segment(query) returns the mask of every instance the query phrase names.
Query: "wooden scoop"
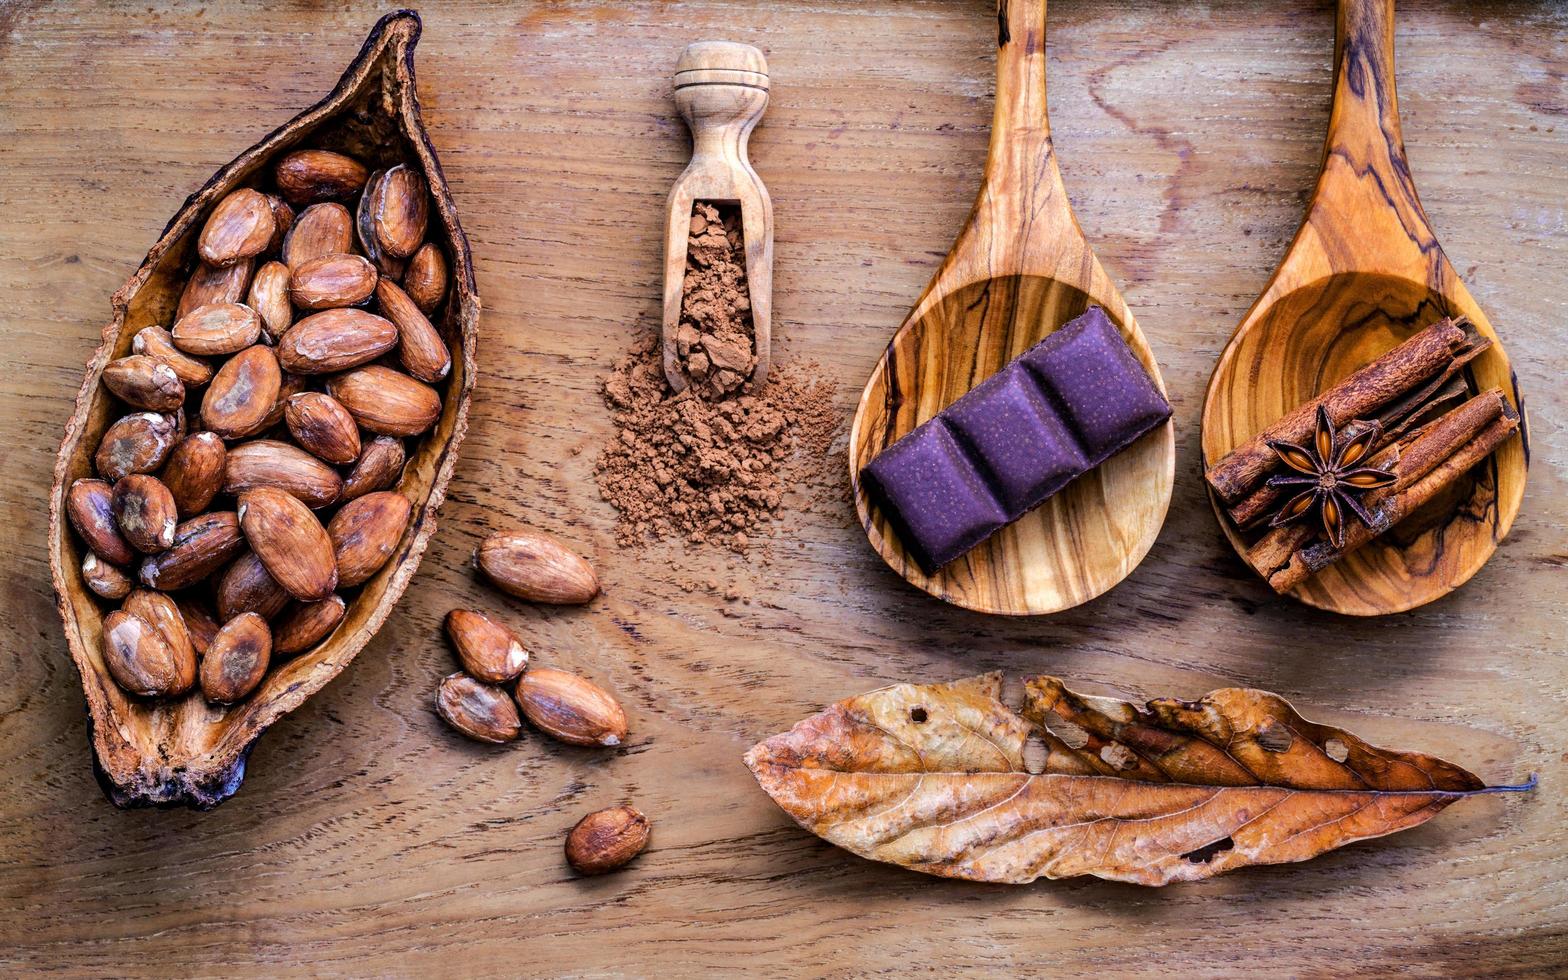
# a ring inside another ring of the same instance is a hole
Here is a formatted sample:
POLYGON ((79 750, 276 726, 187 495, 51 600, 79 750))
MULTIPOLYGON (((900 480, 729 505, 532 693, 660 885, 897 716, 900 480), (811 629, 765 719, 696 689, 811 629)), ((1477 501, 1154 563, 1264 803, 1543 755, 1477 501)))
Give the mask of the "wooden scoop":
MULTIPOLYGON (((1209 383, 1202 419, 1202 447, 1207 467, 1274 421, 1426 326, 1446 316, 1465 316, 1492 344, 1467 368, 1473 391, 1501 387, 1521 414, 1521 439, 1508 441, 1466 481, 1434 502, 1430 509, 1313 577, 1291 594, 1310 605, 1359 616, 1408 610, 1442 596, 1470 578, 1490 556, 1518 513, 1525 483, 1528 442, 1521 402, 1509 362, 1492 328, 1442 252, 1418 200, 1403 147, 1394 86, 1393 0, 1342 0, 1338 9, 1334 93, 1321 174, 1304 220, 1285 258, 1225 349, 1209 383)), ((1212 493, 1210 498, 1233 546, 1245 553, 1246 544, 1212 493)))
POLYGON ((1174 431, 1168 421, 932 576, 923 572, 869 498, 859 476, 863 467, 890 445, 1092 304, 1103 307, 1163 394, 1164 386, 1154 358, 1130 311, 1090 249, 1068 203, 1052 147, 1046 107, 1045 0, 1001 0, 996 99, 989 153, 976 205, 952 249, 889 344, 865 388, 850 431, 849 466, 857 510, 872 545, 890 567, 918 587, 942 599, 977 611, 1016 615, 1048 613, 1075 606, 1111 588, 1131 572, 1153 544, 1169 505, 1174 467, 1174 431))
POLYGON ((662 337, 665 375, 673 391, 680 393, 689 383, 680 367, 676 338, 679 323, 693 207, 696 200, 740 205, 756 362, 750 379, 757 386, 765 381, 770 362, 773 235, 771 199, 747 157, 749 135, 761 119, 769 101, 768 68, 763 54, 752 46, 735 42, 705 41, 688 45, 679 59, 674 77, 675 101, 693 136, 693 157, 673 188, 668 200, 662 337))

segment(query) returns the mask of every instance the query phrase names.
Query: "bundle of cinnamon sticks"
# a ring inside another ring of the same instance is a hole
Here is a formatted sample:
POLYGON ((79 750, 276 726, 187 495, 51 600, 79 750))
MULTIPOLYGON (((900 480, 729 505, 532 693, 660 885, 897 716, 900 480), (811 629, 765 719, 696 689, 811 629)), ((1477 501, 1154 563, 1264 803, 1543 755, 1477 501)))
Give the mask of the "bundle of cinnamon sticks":
POLYGON ((1499 388, 1473 395, 1462 369, 1491 344, 1465 320, 1448 318, 1430 326, 1278 420, 1219 460, 1205 476, 1235 525, 1244 530, 1263 528, 1282 503, 1288 491, 1269 485, 1269 477, 1283 470, 1270 442, 1300 443, 1312 437, 1319 405, 1325 408, 1340 440, 1353 438, 1375 423, 1382 428, 1365 464, 1394 473, 1394 484, 1369 493, 1361 500, 1372 522, 1351 521, 1339 548, 1308 522, 1265 529, 1247 550, 1247 559, 1278 593, 1288 592, 1319 571, 1386 532, 1476 465, 1519 429, 1519 416, 1499 388))

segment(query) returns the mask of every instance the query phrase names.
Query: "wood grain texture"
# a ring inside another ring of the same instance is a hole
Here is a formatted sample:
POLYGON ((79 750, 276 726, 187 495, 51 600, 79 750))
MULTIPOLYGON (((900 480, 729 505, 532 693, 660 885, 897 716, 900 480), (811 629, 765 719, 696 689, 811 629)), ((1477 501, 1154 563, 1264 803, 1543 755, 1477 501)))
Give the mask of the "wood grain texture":
POLYGON ((676 338, 680 319, 694 205, 698 200, 734 203, 740 207, 755 363, 751 377, 758 384, 766 382, 771 356, 771 309, 773 282, 773 219, 771 198, 748 158, 747 145, 769 102, 766 58, 753 46, 721 41, 701 41, 687 47, 678 61, 672 82, 675 103, 692 136, 692 158, 670 192, 666 227, 662 327, 664 371, 672 390, 682 392, 688 381, 680 368, 676 338))
MULTIPOLYGON (((1279 418, 1417 332, 1446 316, 1465 316, 1492 345, 1466 369, 1474 392, 1500 387, 1517 409, 1522 402, 1510 363, 1497 334, 1442 250, 1418 197, 1402 138, 1394 74, 1394 0, 1340 0, 1336 31, 1333 100, 1320 175, 1303 222, 1284 259, 1220 357, 1209 385, 1202 422, 1204 460, 1208 466, 1279 418)), ((1485 464, 1426 511, 1316 575, 1290 592, 1311 606, 1354 615, 1377 615, 1405 611, 1440 597, 1467 581, 1489 559, 1517 516, 1524 493, 1528 446, 1527 420, 1521 419, 1521 438, 1508 440, 1485 464)), ((1244 552, 1246 541, 1215 500, 1215 511, 1231 543, 1244 552)))
POLYGON ((1106 591, 1130 574, 1154 543, 1170 504, 1175 458, 1173 424, 1168 420, 933 575, 923 570, 869 496, 860 473, 880 453, 1090 306, 1102 307, 1163 394, 1164 385, 1156 359, 1121 294, 1095 256, 1072 211, 1057 162, 1046 107, 1046 0, 1003 0, 998 4, 997 91, 989 150, 975 205, 951 250, 895 334, 867 382, 850 431, 849 472, 858 514, 871 544, 891 568, 919 588, 966 609, 1006 615, 1045 614, 1076 606, 1106 591))
POLYGON ((693 38, 726 36, 766 51, 774 99, 749 151, 776 204, 775 361, 816 359, 847 419, 873 366, 970 211, 986 151, 993 96, 995 21, 991 2, 737 3, 444 4, 426 13, 418 60, 422 108, 469 236, 486 308, 469 436, 422 569, 386 625, 347 671, 259 742, 244 789, 214 813, 114 811, 92 779, 81 693, 55 616, 46 559, 47 497, 54 451, 113 293, 188 193, 241 149, 328 90, 382 8, 13 4, 0 11, 0 122, 2 417, 0 671, 0 962, 13 974, 249 973, 694 975, 705 971, 814 976, 931 971, 1271 974, 1551 972, 1568 956, 1568 626, 1561 612, 1568 512, 1562 377, 1568 376, 1568 209, 1568 13, 1548 2, 1402 4, 1397 29, 1403 130, 1425 205, 1456 268, 1502 332, 1532 410, 1533 473, 1510 538, 1466 587, 1408 614, 1354 621, 1272 595, 1220 535, 1200 480, 1199 406, 1215 360, 1294 235, 1314 183, 1329 109, 1334 9, 1322 3, 1056 1, 1050 11, 1051 118, 1073 210, 1151 340, 1176 409, 1177 477, 1168 522, 1141 566, 1110 594, 1048 619, 1012 620, 966 613, 908 586, 867 547, 835 457, 831 495, 794 500, 771 563, 614 546, 613 515, 591 490, 593 461, 611 426, 597 387, 637 330, 658 329, 665 199, 690 150, 670 95, 669 64, 693 38), (801 831, 758 790, 739 758, 749 746, 842 698, 901 680, 949 680, 993 669, 1059 674, 1081 690, 1136 699, 1242 685, 1277 691, 1310 716, 1382 743, 1449 758, 1494 783, 1541 773, 1534 794, 1473 800, 1414 830, 1296 866, 1258 869, 1158 893, 1086 880, 1004 889, 945 882, 857 860, 801 831), (457 605, 489 612, 524 637, 537 663, 578 670, 615 691, 630 714, 629 746, 609 755, 531 738, 505 749, 471 744, 445 729, 431 710, 436 683, 455 668, 440 622, 457 605), (528 520, 593 558, 606 593, 586 610, 536 610, 481 585, 468 560, 485 533, 528 520), (653 821, 652 847, 622 873, 584 882, 566 870, 560 845, 581 815, 625 799, 653 821), (740 599, 681 589, 712 575, 740 599))

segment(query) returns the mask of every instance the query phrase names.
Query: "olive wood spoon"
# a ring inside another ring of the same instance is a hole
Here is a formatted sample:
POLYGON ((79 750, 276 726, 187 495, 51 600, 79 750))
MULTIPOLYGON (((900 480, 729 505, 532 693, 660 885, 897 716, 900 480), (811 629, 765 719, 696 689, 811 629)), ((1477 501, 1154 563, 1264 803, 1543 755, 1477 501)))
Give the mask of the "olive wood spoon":
POLYGON ((764 383, 770 366, 773 230, 771 199, 747 156, 748 137, 764 115, 770 97, 767 60, 757 48, 737 42, 705 41, 689 44, 680 56, 674 78, 675 101, 693 136, 693 157, 669 194, 666 226, 664 296, 661 338, 665 376, 673 392, 684 391, 688 383, 679 362, 676 338, 680 316, 694 202, 700 201, 739 204, 756 361, 750 377, 754 386, 764 383))
POLYGON ((1163 394, 1164 384, 1151 351, 1129 309, 1092 252, 1069 205, 1052 146, 1046 103, 1046 0, 1000 0, 996 98, 989 152, 976 204, 952 248, 870 375, 853 421, 848 460, 857 511, 872 546, 893 570, 929 594, 971 610, 1008 615, 1047 614, 1081 604, 1116 585, 1136 567, 1156 539, 1170 502, 1174 464, 1174 429, 1168 421, 932 576, 924 573, 867 495, 859 473, 879 453, 1091 305, 1102 306, 1163 394))
MULTIPOLYGON (((1275 420, 1425 327, 1446 316, 1465 316, 1492 344, 1467 370, 1473 391, 1501 387, 1521 414, 1521 439, 1506 441, 1488 461, 1410 520, 1314 576, 1290 594, 1309 605, 1352 615, 1377 615, 1407 610, 1434 600, 1464 583, 1486 562, 1518 513, 1525 483, 1528 445, 1526 423, 1514 373, 1492 327, 1444 255, 1417 197, 1403 146, 1394 83, 1394 13, 1392 0, 1342 0, 1338 6, 1333 100, 1320 175, 1301 227, 1265 290, 1242 320, 1211 376, 1202 416, 1202 449, 1207 467, 1275 420)), ((1246 542, 1211 492, 1211 502, 1232 545, 1245 555, 1246 542)))

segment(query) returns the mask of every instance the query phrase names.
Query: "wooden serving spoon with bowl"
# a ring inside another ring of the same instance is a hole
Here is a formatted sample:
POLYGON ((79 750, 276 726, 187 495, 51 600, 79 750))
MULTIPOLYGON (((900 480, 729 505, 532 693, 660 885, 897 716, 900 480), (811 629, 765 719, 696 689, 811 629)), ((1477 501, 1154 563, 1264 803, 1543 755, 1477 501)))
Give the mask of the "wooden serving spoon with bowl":
POLYGON ((1045 614, 1076 606, 1108 590, 1131 573, 1155 541, 1169 505, 1174 472, 1174 434, 1167 421, 934 574, 926 574, 869 497, 860 472, 878 454, 1090 306, 1102 306, 1163 395, 1164 386, 1152 353, 1129 309, 1089 247, 1068 202, 1053 149, 1046 106, 1045 0, 1001 0, 998 6, 999 35, 996 100, 989 152, 977 201, 958 239, 876 364, 855 413, 850 437, 849 464, 857 511, 872 546, 894 571, 933 596, 972 610, 1009 615, 1045 614))
MULTIPOLYGON (((1443 253, 1417 197, 1404 150, 1394 85, 1394 16, 1392 0, 1341 0, 1338 8, 1333 101, 1319 180, 1299 231, 1274 276, 1233 335, 1209 382, 1202 418, 1202 450, 1208 467, 1273 422, 1425 327, 1445 317, 1464 317, 1491 345, 1466 368, 1473 391, 1500 388, 1520 414, 1521 438, 1507 441, 1465 479, 1408 520, 1300 585, 1290 593, 1308 605, 1354 615, 1378 615, 1411 609, 1442 596, 1467 581, 1489 559, 1519 510, 1526 478, 1528 433, 1515 377, 1495 332, 1443 253)), ((1231 544, 1244 554, 1248 545, 1211 492, 1211 499, 1231 544)))

